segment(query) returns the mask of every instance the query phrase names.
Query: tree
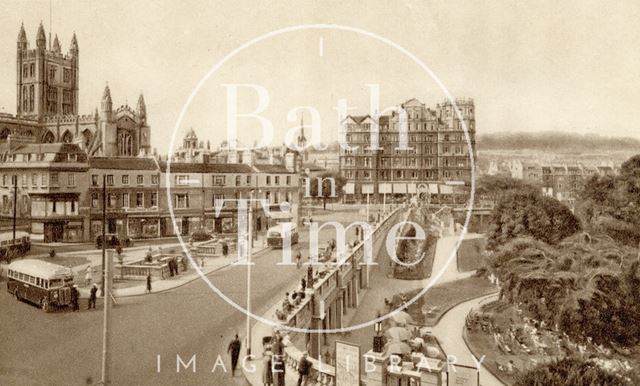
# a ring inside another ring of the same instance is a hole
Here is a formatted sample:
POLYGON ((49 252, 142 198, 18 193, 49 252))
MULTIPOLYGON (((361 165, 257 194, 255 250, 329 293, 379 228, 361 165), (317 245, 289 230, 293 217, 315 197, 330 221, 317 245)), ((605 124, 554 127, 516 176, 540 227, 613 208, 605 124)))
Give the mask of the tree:
POLYGON ((341 176, 339 172, 326 172, 316 177, 308 177, 310 186, 309 192, 311 197, 316 198, 321 198, 323 203, 323 209, 326 209, 326 201, 341 197, 347 179, 341 176), (321 195, 319 191, 319 185, 321 188, 321 195))
POLYGON ((492 249, 507 242, 515 237, 529 236, 550 244, 555 244, 566 237, 575 233, 581 229, 580 223, 567 207, 553 198, 543 196, 538 192, 511 192, 499 200, 492 214, 492 223, 489 235, 489 248, 492 249))
POLYGON ((551 363, 539 365, 532 370, 518 376, 513 386, 589 386, 593 385, 606 386, 630 386, 636 384, 634 380, 638 378, 631 374, 625 374, 631 378, 628 378, 622 375, 607 371, 594 362, 577 358, 564 358, 551 363))

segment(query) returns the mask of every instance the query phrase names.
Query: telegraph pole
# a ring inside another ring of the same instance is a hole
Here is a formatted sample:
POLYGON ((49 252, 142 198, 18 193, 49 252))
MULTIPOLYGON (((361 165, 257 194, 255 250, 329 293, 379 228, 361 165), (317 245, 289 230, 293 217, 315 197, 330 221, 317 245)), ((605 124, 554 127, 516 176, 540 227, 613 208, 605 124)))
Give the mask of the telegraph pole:
POLYGON ((17 183, 18 177, 19 176, 15 175, 13 177, 14 189, 13 216, 12 221, 13 243, 14 247, 16 243, 16 229, 17 207, 17 183))
POLYGON ((106 260, 106 269, 104 269, 106 283, 104 287, 106 291, 104 298, 103 330, 103 336, 102 365, 101 367, 102 371, 101 384, 106 386, 111 384, 110 373, 110 351, 109 353, 111 336, 110 332, 112 299, 111 287, 112 281, 111 269, 112 263, 113 251, 110 249, 108 258, 106 260))
POLYGON ((106 253, 106 192, 106 175, 103 175, 102 203, 102 239, 101 243, 102 251, 102 271, 101 290, 101 294, 104 299, 106 299, 105 288, 105 275, 106 253))
POLYGON ((250 191, 249 201, 248 222, 248 235, 247 239, 248 243, 246 248, 247 252, 247 312, 246 324, 247 336, 246 342, 247 342, 246 350, 247 356, 251 356, 251 318, 250 314, 251 304, 251 266, 252 264, 251 259, 252 255, 253 233, 251 202, 253 201, 254 194, 254 190, 250 191))

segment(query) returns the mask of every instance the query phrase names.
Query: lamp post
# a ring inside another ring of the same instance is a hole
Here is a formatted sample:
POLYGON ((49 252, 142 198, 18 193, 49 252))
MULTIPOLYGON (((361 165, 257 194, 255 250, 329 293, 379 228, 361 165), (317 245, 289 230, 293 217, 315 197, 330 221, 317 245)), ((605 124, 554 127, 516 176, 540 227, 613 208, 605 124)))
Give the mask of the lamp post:
MULTIPOLYGON (((251 319, 250 315, 251 311, 251 264, 253 237, 253 232, 252 215, 251 210, 248 210, 248 234, 246 247, 247 259, 247 301, 246 329, 247 333, 246 338, 246 353, 249 358, 251 355, 251 319)), ((251 189, 249 197, 249 203, 248 207, 251 208, 251 202, 253 201, 254 189, 251 189)))
POLYGON ((14 175, 12 179, 13 179, 14 189, 13 195, 14 195, 12 223, 12 230, 13 244, 15 247, 16 241, 16 229, 17 207, 17 195, 18 176, 14 175))

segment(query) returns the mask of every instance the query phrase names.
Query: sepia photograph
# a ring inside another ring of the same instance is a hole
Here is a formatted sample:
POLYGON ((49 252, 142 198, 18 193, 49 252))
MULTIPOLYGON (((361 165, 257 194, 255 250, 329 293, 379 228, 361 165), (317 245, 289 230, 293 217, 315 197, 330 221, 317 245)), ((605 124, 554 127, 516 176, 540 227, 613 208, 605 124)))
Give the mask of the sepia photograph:
POLYGON ((0 27, 0 386, 204 385, 239 386, 633 386, 640 384, 640 85, 640 3, 595 1, 344 1, 74 0, 3 0, 0 27))

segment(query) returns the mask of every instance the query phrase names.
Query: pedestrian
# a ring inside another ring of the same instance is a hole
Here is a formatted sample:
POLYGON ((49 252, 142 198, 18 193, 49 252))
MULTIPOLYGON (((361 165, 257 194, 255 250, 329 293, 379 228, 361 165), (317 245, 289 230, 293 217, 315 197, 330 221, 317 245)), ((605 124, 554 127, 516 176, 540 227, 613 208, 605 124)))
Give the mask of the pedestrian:
POLYGON ((88 308, 86 309, 91 309, 91 308, 95 309, 96 307, 97 290, 98 290, 97 284, 94 283, 90 291, 90 295, 88 303, 88 308))
POLYGON ((303 354, 301 359, 298 365, 298 372, 299 376, 297 384, 299 386, 306 386, 307 384, 310 371, 312 364, 307 358, 307 354, 306 350, 303 354))
POLYGON ((301 280, 301 286, 303 293, 306 289, 306 281, 304 277, 302 277, 301 280))
POLYGON ((90 264, 87 268, 85 276, 85 285, 88 286, 91 284, 92 280, 92 270, 90 264))
POLYGON ((76 284, 74 284, 71 289, 71 299, 72 311, 75 312, 79 311, 79 292, 77 288, 78 288, 76 284))
POLYGON ((237 368, 238 359, 241 348, 241 343, 239 339, 237 334, 236 333, 235 337, 230 343, 228 347, 228 352, 231 356, 231 360, 232 376, 235 376, 236 366, 237 368))
POLYGON ((228 254, 228 245, 226 241, 223 241, 222 246, 222 253, 225 258, 228 254))
POLYGON ((146 280, 146 293, 151 293, 152 290, 152 286, 151 282, 152 282, 150 271, 147 275, 146 280))
POLYGON ((263 386, 273 386, 273 382, 272 361, 272 352, 268 350, 263 354, 263 386))
POLYGON ((171 259, 167 262, 170 273, 170 277, 173 277, 174 275, 174 273, 173 260, 171 259))
POLYGON ((298 249, 295 259, 296 257, 296 266, 298 270, 301 267, 302 263, 301 264, 302 257, 301 253, 298 249))
POLYGON ((203 268, 205 264, 204 256, 200 256, 200 264, 201 268, 203 268))
POLYGON ((273 378, 274 382, 274 386, 285 386, 285 377, 286 367, 284 361, 284 357, 283 353, 284 349, 284 345, 282 341, 283 338, 277 333, 276 333, 273 345, 272 346, 273 357, 272 358, 272 372, 275 373, 273 378))

